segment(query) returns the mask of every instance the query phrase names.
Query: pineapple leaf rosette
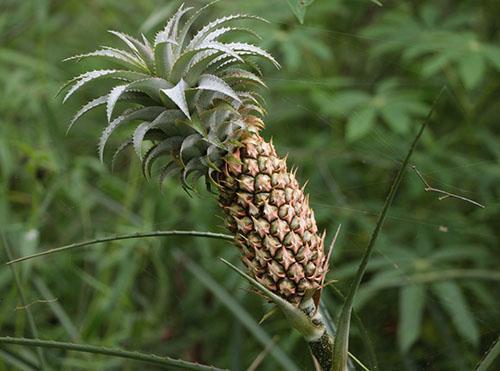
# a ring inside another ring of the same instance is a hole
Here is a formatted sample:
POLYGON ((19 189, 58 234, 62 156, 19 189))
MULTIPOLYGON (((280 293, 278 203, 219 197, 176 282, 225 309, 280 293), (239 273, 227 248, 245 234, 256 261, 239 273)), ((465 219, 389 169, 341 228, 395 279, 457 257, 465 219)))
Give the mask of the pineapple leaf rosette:
POLYGON ((93 52, 68 58, 72 60, 94 57, 110 59, 118 64, 121 68, 90 71, 72 79, 64 86, 68 89, 64 101, 92 80, 108 78, 117 83, 109 92, 90 101, 77 112, 70 123, 70 127, 86 113, 100 106, 105 106, 107 124, 98 142, 99 158, 103 159, 108 140, 116 129, 126 126, 132 129, 129 138, 115 150, 112 162, 128 147, 132 147, 141 161, 143 173, 148 178, 157 173, 160 186, 168 175, 178 177, 183 187, 188 191, 196 179, 203 177, 208 187, 217 190, 220 205, 225 213, 227 227, 234 235, 249 276, 263 287, 295 307, 299 307, 305 302, 317 302, 327 268, 324 250, 324 235, 319 234, 312 209, 293 171, 287 170, 286 160, 278 156, 272 143, 259 135, 264 126, 262 119, 265 113, 261 96, 256 92, 264 83, 255 60, 264 60, 280 67, 268 52, 252 44, 240 42, 222 42, 221 37, 237 31, 254 34, 251 30, 234 26, 235 21, 246 19, 265 21, 259 17, 240 14, 223 17, 209 23, 196 32, 191 31, 193 24, 206 7, 196 11, 182 5, 152 41, 143 36, 138 39, 123 33, 111 31, 123 43, 124 49, 104 47, 93 52), (127 108, 118 113, 118 106, 127 108))

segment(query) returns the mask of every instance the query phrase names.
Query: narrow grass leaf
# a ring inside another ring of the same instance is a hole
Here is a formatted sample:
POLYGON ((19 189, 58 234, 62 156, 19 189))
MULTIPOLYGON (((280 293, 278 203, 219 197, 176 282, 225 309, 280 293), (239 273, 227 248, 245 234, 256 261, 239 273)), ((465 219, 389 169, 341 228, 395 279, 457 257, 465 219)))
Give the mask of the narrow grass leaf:
MULTIPOLYGON (((372 371, 379 371, 378 362, 374 346, 367 329, 363 321, 357 312, 353 309, 352 315, 355 322, 358 328, 359 334, 363 343, 366 352, 368 356, 369 369, 372 371)), ((336 331, 334 322, 330 315, 322 298, 320 309, 328 329, 332 332, 332 338, 336 331)), ((345 301, 345 297, 343 293, 337 288, 333 285, 329 285, 329 287, 340 300, 345 301)))
POLYGON ((454 281, 435 282, 431 287, 441 302, 442 306, 451 318, 457 331, 465 340, 470 342, 476 346, 479 344, 479 330, 476 322, 468 306, 463 293, 458 285, 454 281))
POLYGON ((0 358, 7 364, 14 366, 14 370, 29 371, 36 371, 40 369, 34 364, 30 363, 25 359, 21 358, 19 355, 12 352, 6 349, 0 349, 0 358))
POLYGON ((57 300, 53 300, 55 297, 47 286, 42 279, 36 277, 33 279, 33 283, 38 291, 47 302, 52 311, 61 324, 62 326, 73 341, 80 340, 80 336, 77 328, 72 321, 64 309, 57 300))
POLYGON ((475 369, 475 371, 486 371, 491 370, 491 367, 494 363, 500 356, 500 336, 493 344, 477 365, 475 369))

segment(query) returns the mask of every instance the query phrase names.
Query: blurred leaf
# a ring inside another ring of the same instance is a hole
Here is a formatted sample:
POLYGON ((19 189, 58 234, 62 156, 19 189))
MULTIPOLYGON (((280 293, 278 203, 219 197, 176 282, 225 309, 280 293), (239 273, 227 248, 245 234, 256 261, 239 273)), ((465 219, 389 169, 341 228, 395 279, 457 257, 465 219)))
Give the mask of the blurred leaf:
POLYGON ((307 7, 312 4, 315 0, 287 0, 288 3, 293 12, 301 24, 302 22, 303 24, 305 16, 307 7))
POLYGON ((387 12, 380 21, 366 28, 365 35, 378 38, 378 42, 373 48, 374 55, 381 55, 389 53, 400 53, 408 62, 417 59, 422 59, 422 73, 426 76, 431 76, 438 73, 447 66, 452 65, 458 68, 460 77, 468 90, 475 88, 484 75, 487 61, 497 68, 497 60, 494 56, 498 54, 498 47, 485 43, 479 39, 478 35, 468 30, 464 30, 464 25, 470 21, 460 11, 450 15, 441 13, 438 7, 432 4, 426 4, 420 8, 420 17, 415 17, 409 9, 399 9, 387 12))
POLYGON ((423 315, 425 298, 425 286, 421 285, 409 285, 403 287, 399 292, 400 297, 399 310, 400 314, 398 328, 398 341, 400 349, 404 352, 407 352, 419 337, 421 328, 421 324, 423 315))
POLYGON ((346 115, 357 107, 364 105, 370 100, 370 95, 365 92, 361 91, 353 90, 347 90, 347 91, 336 94, 329 98, 325 96, 322 102, 324 105, 324 112, 339 115, 346 115))
POLYGON ((484 51, 487 58, 488 58, 489 62, 493 64, 497 70, 500 70, 500 47, 496 46, 486 46, 484 51))
POLYGON ((15 353, 5 349, 0 349, 0 357, 6 364, 10 364, 12 366, 17 370, 28 371, 33 371, 38 370, 37 365, 31 363, 27 360, 22 358, 22 357, 15 353))
POLYGON ((469 309, 462 291, 456 283, 452 281, 445 282, 440 282, 432 284, 432 288, 441 302, 444 308, 453 321, 453 322, 458 333, 467 341, 477 346, 479 341, 479 330, 472 314, 469 309))
POLYGON ((321 111, 330 115, 347 117, 346 138, 350 141, 354 141, 368 134, 373 128, 378 117, 384 120, 393 132, 404 135, 408 133, 413 124, 417 123, 417 118, 423 116, 428 110, 427 105, 421 101, 419 93, 402 87, 396 79, 389 78, 381 81, 375 86, 375 93, 371 95, 364 91, 346 88, 341 91, 332 94, 318 93, 313 93, 313 99, 321 111))
POLYGON ((404 134, 409 132, 410 126, 410 122, 409 118, 403 110, 395 104, 384 107, 381 111, 381 115, 391 128, 393 130, 398 133, 404 134))
POLYGON ((371 129, 375 123, 376 112, 374 108, 368 107, 369 108, 364 108, 354 112, 347 123, 346 132, 346 136, 349 141, 354 141, 366 135, 371 129))
POLYGON ((471 89, 475 88, 482 78, 484 74, 486 65, 484 60, 480 54, 476 53, 464 57, 458 64, 459 72, 462 78, 467 89, 471 89))

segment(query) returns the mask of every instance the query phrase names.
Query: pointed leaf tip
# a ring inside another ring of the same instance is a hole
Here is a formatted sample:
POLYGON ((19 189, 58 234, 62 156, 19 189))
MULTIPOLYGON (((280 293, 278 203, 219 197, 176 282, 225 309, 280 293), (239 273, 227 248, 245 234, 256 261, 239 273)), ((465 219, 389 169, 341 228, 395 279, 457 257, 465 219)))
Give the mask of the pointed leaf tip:
POLYGON ((200 78, 197 89, 204 90, 208 90, 218 92, 228 96, 232 98, 238 102, 242 102, 236 93, 225 81, 218 77, 214 75, 208 74, 203 74, 200 78))
POLYGON ((186 116, 190 119, 190 115, 188 106, 185 95, 185 90, 189 87, 182 78, 174 87, 167 89, 162 89, 161 92, 165 94, 171 101, 177 105, 186 116))
POLYGON ((122 85, 114 87, 110 92, 108 96, 106 110, 107 117, 108 123, 112 121, 111 120, 114 108, 121 95, 125 92, 128 87, 128 84, 124 84, 126 85, 122 85))

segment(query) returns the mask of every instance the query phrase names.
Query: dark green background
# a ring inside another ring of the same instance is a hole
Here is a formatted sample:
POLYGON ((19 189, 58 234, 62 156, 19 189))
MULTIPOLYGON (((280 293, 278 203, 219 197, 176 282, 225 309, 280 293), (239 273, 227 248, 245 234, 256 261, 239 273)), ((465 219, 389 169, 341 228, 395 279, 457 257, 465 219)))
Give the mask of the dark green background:
MULTIPOLYGON (((356 305, 375 347, 381 370, 471 370, 498 335, 500 326, 499 254, 500 136, 500 1, 385 1, 382 8, 367 0, 316 0, 309 8, 301 26, 285 0, 224 0, 212 7, 202 22, 233 12, 245 12, 266 17, 271 24, 250 24, 264 37, 259 43, 270 51, 283 66, 279 71, 266 66, 267 129, 263 132, 298 170, 300 181, 310 180, 307 186, 320 228, 327 228, 329 239, 340 222, 343 228, 333 254, 330 279, 339 280, 333 285, 346 293, 391 181, 419 125, 442 86, 448 87, 412 160, 432 186, 473 199, 487 206, 483 209, 456 199, 437 200, 439 195, 427 192, 414 172, 408 170, 377 245, 356 305)), ((215 198, 199 187, 199 194, 189 198, 176 181, 169 180, 162 194, 155 183, 147 184, 132 153, 127 154, 114 174, 96 158, 97 136, 106 123, 103 111, 91 113, 66 136, 65 131, 73 112, 91 98, 103 92, 104 83, 93 83, 64 105, 55 94, 65 80, 88 69, 102 67, 94 61, 61 63, 62 58, 96 49, 100 45, 121 46, 106 29, 153 36, 180 2, 151 0, 0 0, 0 227, 16 257, 97 236, 155 230, 180 229, 224 231, 215 198)), ((212 240, 170 238, 117 242, 34 260, 16 265, 41 338, 123 347, 238 369, 246 369, 263 349, 234 316, 173 258, 172 249, 182 250, 240 302, 257 321, 270 308, 242 280, 217 259, 223 256, 239 265, 236 247, 212 240)), ((10 269, 0 268, 0 335, 30 336, 27 322, 10 269)), ((45 351, 50 363, 60 369, 139 369, 139 363, 72 352, 45 351)), ((289 328, 284 319, 277 315, 262 326, 301 369, 311 367, 309 352, 300 336, 289 328)), ((0 369, 10 369, 5 350, 36 362, 35 353, 30 348, 0 346, 0 369)), ((351 331, 351 352, 367 363, 367 355, 355 324, 351 331)), ((323 293, 332 314, 338 313, 340 301, 329 288, 323 293)), ((268 355, 259 368, 272 371, 279 367, 268 355)), ((0 261, 8 261, 2 247, 0 261)), ((191 1, 197 7, 205 2, 191 1)))

